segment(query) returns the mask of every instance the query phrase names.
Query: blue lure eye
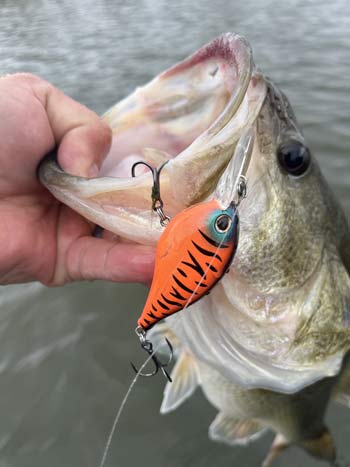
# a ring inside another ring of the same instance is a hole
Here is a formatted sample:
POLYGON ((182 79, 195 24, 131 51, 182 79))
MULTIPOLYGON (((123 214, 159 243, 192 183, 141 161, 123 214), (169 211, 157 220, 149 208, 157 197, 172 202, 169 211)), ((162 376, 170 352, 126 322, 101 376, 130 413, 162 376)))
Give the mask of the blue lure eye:
POLYGON ((226 242, 230 240, 234 234, 237 229, 238 217, 235 209, 231 207, 225 210, 217 210, 210 216, 209 221, 209 230, 213 238, 220 242, 224 241, 226 242))

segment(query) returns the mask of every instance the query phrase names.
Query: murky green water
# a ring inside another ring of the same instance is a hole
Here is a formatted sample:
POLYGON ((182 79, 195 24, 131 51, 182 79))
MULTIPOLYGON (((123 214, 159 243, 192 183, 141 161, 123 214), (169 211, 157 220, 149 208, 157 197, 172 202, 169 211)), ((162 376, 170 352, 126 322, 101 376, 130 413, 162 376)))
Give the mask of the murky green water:
MULTIPOLYGON (((134 2, 106 0, 2 0, 0 4, 0 72, 30 71, 43 76, 72 96, 101 113, 138 85, 224 31, 234 31, 246 35, 253 47, 256 63, 276 81, 289 97, 300 122, 328 180, 350 215, 350 131, 350 87, 349 83, 350 7, 348 0, 293 1, 223 0, 197 2, 156 0, 139 0, 134 2)), ((140 353, 133 330, 146 294, 145 288, 94 282, 48 290, 36 285, 2 288, 0 303, 0 467, 97 467, 116 410, 133 376, 128 360, 139 361, 140 353)), ((164 417, 158 415, 163 383, 161 378, 139 382, 125 409, 108 458, 107 466, 200 467, 256 466, 263 459, 273 435, 267 435, 248 449, 227 447, 209 442, 206 429, 216 413, 199 392, 175 413, 164 417)), ((338 407, 332 407, 328 417, 341 457, 350 462, 350 412, 338 407)), ((320 465, 296 449, 289 449, 275 466, 311 466, 320 465)))

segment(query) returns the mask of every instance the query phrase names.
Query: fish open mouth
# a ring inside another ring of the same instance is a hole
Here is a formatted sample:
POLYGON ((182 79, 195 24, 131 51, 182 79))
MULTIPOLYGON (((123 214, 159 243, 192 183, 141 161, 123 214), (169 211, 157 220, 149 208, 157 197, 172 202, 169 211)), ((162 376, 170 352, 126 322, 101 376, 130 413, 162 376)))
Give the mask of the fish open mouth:
POLYGON ((131 178, 131 166, 142 159, 155 166, 169 160, 161 175, 161 193, 168 214, 173 215, 181 209, 204 199, 212 194, 232 157, 236 146, 244 131, 253 126, 265 96, 265 82, 261 74, 254 69, 250 46, 243 37, 228 33, 217 38, 183 61, 162 73, 146 85, 140 88, 110 109, 102 118, 112 127, 113 141, 111 149, 102 167, 98 178, 86 179, 70 175, 64 172, 51 157, 42 163, 39 172, 41 180, 57 198, 90 220, 119 235, 143 243, 154 243, 162 232, 156 222, 151 222, 151 200, 152 176, 138 169, 136 178, 131 178), (135 223, 142 226, 151 225, 137 234, 129 234, 135 223))
POLYGON ((156 77, 152 82, 136 91, 105 114, 104 118, 113 130, 114 137, 112 149, 102 169, 102 175, 123 176, 130 177, 130 162, 152 157, 152 152, 147 148, 153 148, 159 151, 160 157, 171 159, 181 154, 187 148, 204 132, 214 133, 224 125, 240 105, 250 81, 252 63, 249 49, 239 50, 242 59, 237 62, 238 48, 243 49, 242 39, 235 36, 229 40, 220 38, 205 46, 192 56, 156 77), (231 44, 235 38, 235 47, 231 44))

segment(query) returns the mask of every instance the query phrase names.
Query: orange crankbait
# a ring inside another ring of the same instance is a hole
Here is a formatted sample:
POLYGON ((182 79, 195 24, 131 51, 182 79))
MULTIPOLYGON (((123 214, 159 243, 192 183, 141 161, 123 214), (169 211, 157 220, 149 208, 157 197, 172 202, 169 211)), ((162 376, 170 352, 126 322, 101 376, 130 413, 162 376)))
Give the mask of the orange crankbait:
MULTIPOLYGON (((163 205, 160 195, 160 172, 164 164, 158 169, 154 168, 145 162, 141 161, 132 166, 132 176, 135 176, 135 167, 140 164, 146 165, 153 172, 152 207, 159 216, 161 225, 166 228, 159 241, 157 249, 155 265, 155 273, 147 300, 138 322, 136 333, 139 337, 142 348, 148 353, 155 365, 155 371, 147 374, 139 373, 143 376, 152 376, 161 370, 168 380, 172 381, 165 367, 169 364, 172 357, 172 348, 170 342, 166 339, 171 352, 171 356, 169 362, 165 364, 158 359, 153 350, 153 345, 146 337, 146 333, 154 324, 187 307, 206 295, 221 278, 228 269, 233 259, 237 247, 239 231, 239 221, 236 204, 233 200, 227 209, 221 209, 217 201, 213 200, 190 207, 179 213, 171 220, 163 213, 163 205)), ((245 196, 245 181, 244 176, 238 188, 238 193, 241 198, 245 196)), ((132 364, 134 370, 138 372, 137 368, 132 364)))
POLYGON ((155 273, 149 294, 141 316, 138 321, 138 326, 146 331, 159 321, 181 310, 195 302, 208 293, 228 269, 231 263, 237 247, 238 235, 238 217, 236 209, 233 205, 224 210, 220 209, 217 201, 213 200, 208 202, 192 206, 177 214, 169 223, 159 241, 157 250, 155 266, 155 273))

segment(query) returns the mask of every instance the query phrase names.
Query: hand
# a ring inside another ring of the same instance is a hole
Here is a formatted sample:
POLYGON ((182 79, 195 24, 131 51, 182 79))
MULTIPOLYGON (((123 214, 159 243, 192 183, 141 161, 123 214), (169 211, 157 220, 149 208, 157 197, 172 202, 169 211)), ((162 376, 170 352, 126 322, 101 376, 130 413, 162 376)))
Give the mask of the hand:
POLYGON ((111 145, 111 130, 93 112, 68 97, 44 80, 30 74, 16 74, 0 78, 0 277, 0 285, 37 280, 47 285, 59 285, 69 281, 89 279, 103 279, 115 281, 148 282, 151 278, 153 270, 154 248, 138 245, 120 244, 104 239, 98 239, 91 236, 94 226, 76 213, 56 200, 40 183, 37 177, 37 167, 41 159, 57 145, 59 162, 63 169, 73 174, 88 177, 95 176, 111 145))

